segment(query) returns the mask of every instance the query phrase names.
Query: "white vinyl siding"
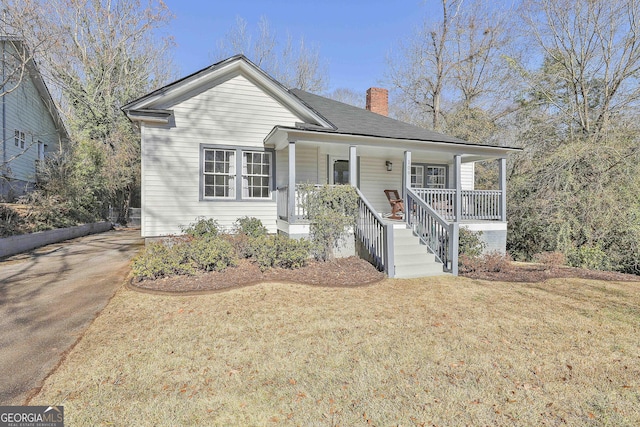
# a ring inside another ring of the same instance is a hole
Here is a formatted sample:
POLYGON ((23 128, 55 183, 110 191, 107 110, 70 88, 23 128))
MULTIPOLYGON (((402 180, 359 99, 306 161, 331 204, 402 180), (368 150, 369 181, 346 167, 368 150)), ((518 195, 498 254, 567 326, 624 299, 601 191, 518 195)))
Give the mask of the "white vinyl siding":
POLYGON ((364 157, 363 155, 360 159, 360 189, 363 194, 372 205, 375 210, 380 213, 391 212, 391 207, 383 190, 398 190, 399 194, 402 194, 402 180, 403 160, 401 157, 393 158, 364 157), (385 161, 390 160, 393 164, 392 171, 387 171, 385 161))
POLYGON ((474 161, 469 163, 463 163, 461 166, 461 186, 463 190, 475 190, 475 184, 474 180, 475 176, 475 165, 474 161))
MULTIPOLYGON (((192 222, 199 216, 216 219, 222 227, 231 228, 236 219, 243 216, 251 216, 260 219, 270 232, 276 232, 277 211, 275 198, 268 200, 201 200, 200 180, 201 144, 209 146, 220 145, 239 147, 250 152, 252 148, 264 149, 263 140, 276 125, 293 126, 302 120, 242 75, 235 75, 202 92, 174 105, 164 105, 159 107, 173 110, 175 126, 155 126, 144 124, 142 130, 142 236, 150 237, 181 233, 180 227, 192 222)), ((277 152, 275 161, 281 168, 281 152, 277 152)))
MULTIPOLYGON (((306 145, 302 143, 297 143, 295 148, 296 152, 296 183, 322 183, 323 181, 318 179, 321 177, 318 165, 320 161, 317 147, 306 145)), ((289 158, 289 154, 288 147, 276 152, 276 186, 279 188, 288 186, 289 158)))

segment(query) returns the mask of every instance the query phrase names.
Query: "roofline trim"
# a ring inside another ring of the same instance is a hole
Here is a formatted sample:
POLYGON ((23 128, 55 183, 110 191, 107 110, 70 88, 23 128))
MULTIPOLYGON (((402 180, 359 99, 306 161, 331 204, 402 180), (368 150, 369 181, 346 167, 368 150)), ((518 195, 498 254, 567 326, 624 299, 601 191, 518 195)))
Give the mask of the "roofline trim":
POLYGON ((238 70, 254 80, 261 86, 282 102, 295 113, 318 123, 322 126, 331 129, 337 129, 327 118, 312 108, 283 85, 261 69, 242 54, 240 54, 211 65, 128 103, 121 108, 125 113, 129 110, 138 110, 147 108, 167 97, 173 98, 189 92, 201 85, 238 70))
MULTIPOLYGON (((421 139, 400 138, 381 136, 350 133, 346 133, 338 131, 310 130, 306 130, 285 126, 275 126, 263 140, 264 144, 270 144, 272 139, 276 138, 284 133, 288 136, 293 135, 302 137, 314 135, 318 136, 339 137, 346 139, 354 139, 360 141, 365 138, 372 140, 378 140, 385 143, 396 141, 400 143, 419 144, 428 143, 448 147, 466 147, 476 150, 487 151, 501 151, 505 154, 512 152, 521 152, 523 148, 478 144, 459 142, 442 141, 421 139)), ((304 138, 295 137, 291 139, 302 139, 304 138)), ((340 143, 342 141, 329 141, 340 143)))

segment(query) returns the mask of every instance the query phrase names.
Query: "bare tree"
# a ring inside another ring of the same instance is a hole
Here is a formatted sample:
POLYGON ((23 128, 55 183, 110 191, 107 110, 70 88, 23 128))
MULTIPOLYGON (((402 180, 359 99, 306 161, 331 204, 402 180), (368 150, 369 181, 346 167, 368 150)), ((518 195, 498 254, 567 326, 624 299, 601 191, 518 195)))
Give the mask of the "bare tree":
POLYGON ((571 125, 571 129, 583 134, 597 134, 608 129, 612 118, 639 106, 640 96, 640 3, 636 0, 601 0, 583 1, 561 0, 528 0, 523 3, 522 12, 532 43, 545 58, 545 62, 538 72, 523 72, 529 85, 540 101, 550 106, 571 125))
POLYGON ((163 1, 120 0, 22 0, 9 5, 18 13, 23 10, 32 11, 33 20, 28 25, 21 23, 21 30, 29 45, 36 44, 38 40, 49 40, 48 48, 38 50, 37 58, 45 77, 59 97, 59 105, 68 126, 77 163, 76 173, 95 199, 116 205, 126 212, 131 198, 139 184, 139 137, 120 110, 120 106, 162 84, 173 76, 172 63, 167 54, 172 45, 172 38, 158 38, 156 31, 171 19, 171 15, 163 1))
POLYGON ((412 109, 419 110, 421 114, 430 118, 430 127, 437 130, 441 129, 442 111, 442 100, 446 79, 451 71, 452 57, 450 42, 453 23, 463 0, 441 0, 441 20, 437 22, 425 21, 421 27, 407 41, 400 44, 399 55, 388 58, 389 71, 388 76, 393 88, 399 93, 399 97, 412 109))
POLYGON ((307 45, 303 37, 297 42, 289 35, 281 48, 281 46, 275 32, 271 30, 269 23, 265 17, 261 17, 258 23, 256 33, 252 32, 243 18, 237 17, 235 25, 218 44, 217 49, 213 56, 216 61, 238 54, 243 54, 287 87, 296 88, 315 93, 319 93, 325 90, 328 84, 327 70, 320 57, 318 47, 307 45))
MULTIPOLYGON (((469 126, 461 121, 473 121, 480 117, 484 120, 493 120, 506 110, 505 104, 496 109, 495 101, 497 94, 503 91, 507 79, 506 66, 500 56, 502 51, 510 42, 505 12, 489 9, 489 3, 483 1, 441 0, 441 15, 438 21, 425 20, 421 28, 408 39, 400 44, 399 54, 388 58, 389 69, 387 76, 396 95, 397 101, 410 111, 406 116, 423 118, 418 124, 438 130, 446 130, 455 134, 458 128, 477 127, 477 123, 469 126), (490 102, 495 110, 490 114, 485 114, 478 109, 490 102)), ((460 136, 475 135, 475 132, 464 132, 460 136)))
POLYGON ((324 95, 331 99, 347 104, 361 108, 364 108, 366 103, 366 95, 363 93, 358 93, 352 89, 346 88, 338 88, 324 95))

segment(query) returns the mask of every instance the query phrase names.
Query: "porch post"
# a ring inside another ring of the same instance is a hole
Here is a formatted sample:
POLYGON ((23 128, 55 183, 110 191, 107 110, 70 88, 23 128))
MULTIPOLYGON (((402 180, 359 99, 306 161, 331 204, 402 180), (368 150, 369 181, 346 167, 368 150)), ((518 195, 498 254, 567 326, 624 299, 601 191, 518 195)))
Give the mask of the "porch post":
POLYGON ((450 252, 451 272, 454 276, 458 276, 458 268, 459 246, 459 222, 455 222, 450 224, 450 243, 449 241, 450 248, 450 252))
POLYGON ((404 154, 403 170, 402 179, 402 197, 404 201, 404 206, 408 206, 408 193, 406 189, 410 187, 411 181, 411 151, 405 151, 404 154))
POLYGON ((357 146, 349 146, 349 184, 354 187, 357 187, 357 146))
POLYGON ((288 215, 288 221, 290 224, 296 222, 295 210, 296 196, 296 174, 295 143, 294 141, 289 141, 288 155, 288 210, 287 208, 288 215))
POLYGON ((460 222, 461 216, 461 160, 461 155, 454 155, 454 181, 455 189, 454 212, 454 222, 460 222))
POLYGON ((506 203, 507 205, 506 196, 506 158, 501 158, 498 160, 499 164, 499 178, 500 192, 501 190, 500 197, 500 216, 501 220, 506 222, 507 218, 506 211, 506 203))
POLYGON ((461 192, 461 155, 454 155, 453 163, 454 169, 454 183, 455 187, 454 210, 454 221, 450 226, 450 250, 451 272, 454 276, 458 275, 459 240, 459 225, 461 218, 461 209, 462 205, 461 192))

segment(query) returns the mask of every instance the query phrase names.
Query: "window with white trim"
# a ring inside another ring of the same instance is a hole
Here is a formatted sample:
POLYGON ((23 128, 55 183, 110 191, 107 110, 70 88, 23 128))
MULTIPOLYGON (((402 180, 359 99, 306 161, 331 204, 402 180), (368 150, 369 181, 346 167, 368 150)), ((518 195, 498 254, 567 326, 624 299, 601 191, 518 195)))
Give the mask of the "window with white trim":
POLYGON ((243 151, 243 166, 242 180, 243 190, 242 195, 243 199, 266 198, 270 198, 271 160, 271 152, 263 152, 243 151))
POLYGON ((26 148, 25 147, 25 133, 18 130, 15 130, 14 135, 14 142, 16 147, 20 147, 22 149, 26 148))
POLYGON ((411 187, 414 188, 423 188, 424 186, 424 167, 420 165, 415 165, 417 166, 411 166, 411 187))
POLYGON ((235 198, 235 185, 236 175, 235 158, 236 154, 235 150, 211 149, 204 149, 203 152, 203 196, 206 198, 235 198))
POLYGON ((446 166, 427 166, 426 175, 426 188, 446 188, 446 166))

